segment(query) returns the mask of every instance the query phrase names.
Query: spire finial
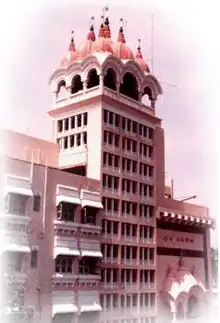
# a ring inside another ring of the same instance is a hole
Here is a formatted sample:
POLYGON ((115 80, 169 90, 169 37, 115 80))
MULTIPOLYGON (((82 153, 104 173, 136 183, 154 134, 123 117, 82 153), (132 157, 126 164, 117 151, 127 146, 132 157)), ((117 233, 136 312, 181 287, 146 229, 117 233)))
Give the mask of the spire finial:
MULTIPOLYGON (((104 14, 105 19, 104 20, 104 37, 107 38, 111 38, 111 35, 110 24, 108 16, 105 16, 104 14)), ((107 6, 105 7, 104 8, 105 14, 109 9, 109 7, 107 6)))
POLYGON ((95 35, 93 22, 95 18, 93 17, 95 16, 92 16, 90 22, 90 27, 89 31, 90 30, 87 37, 88 40, 95 41, 95 37, 96 39, 95 35))
POLYGON ((75 53, 75 49, 74 34, 74 30, 72 30, 71 33, 71 39, 70 43, 69 48, 70 51, 74 51, 75 53))
POLYGON ((124 33, 123 26, 123 22, 124 22, 123 18, 120 18, 120 26, 118 34, 118 42, 122 43, 126 43, 124 33))
POLYGON ((141 40, 139 37, 138 42, 137 50, 136 54, 136 58, 142 59, 143 58, 141 50, 141 40))

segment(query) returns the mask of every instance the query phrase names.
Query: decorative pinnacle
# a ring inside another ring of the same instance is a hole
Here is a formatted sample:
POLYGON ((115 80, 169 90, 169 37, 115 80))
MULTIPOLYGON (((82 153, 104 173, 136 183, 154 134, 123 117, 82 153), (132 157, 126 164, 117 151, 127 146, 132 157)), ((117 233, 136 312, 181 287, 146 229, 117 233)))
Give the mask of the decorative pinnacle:
POLYGON ((138 42, 138 48, 136 49, 140 50, 141 48, 140 44, 141 46, 141 39, 139 37, 138 42))
POLYGON ((75 42, 74 41, 74 30, 72 30, 71 33, 71 43, 75 42))
POLYGON ((108 5, 107 7, 106 5, 102 10, 102 14, 101 19, 104 20, 105 16, 105 14, 109 9, 108 5))

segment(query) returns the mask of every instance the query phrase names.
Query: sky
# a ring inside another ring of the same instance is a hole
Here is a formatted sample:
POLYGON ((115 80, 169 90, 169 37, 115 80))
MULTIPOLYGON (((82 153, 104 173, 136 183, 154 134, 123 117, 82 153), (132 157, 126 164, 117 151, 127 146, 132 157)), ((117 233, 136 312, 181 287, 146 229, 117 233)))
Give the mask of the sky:
MULTIPOLYGON (((127 43, 134 51, 137 46, 137 40, 141 37, 141 45, 143 53, 146 59, 150 60, 151 36, 151 16, 154 15, 154 74, 161 83, 164 93, 158 100, 156 107, 157 116, 162 119, 165 132, 166 173, 174 179, 175 197, 182 198, 197 195, 196 201, 209 207, 211 216, 218 218, 217 171, 217 164, 218 158, 216 150, 218 122, 217 104, 217 80, 216 65, 218 61, 218 54, 216 44, 218 25, 218 12, 216 7, 212 5, 212 1, 202 3, 195 1, 145 1, 141 4, 139 0, 127 2, 121 1, 118 7, 116 1, 103 2, 97 1, 89 4, 84 1, 45 1, 31 1, 20 0, 17 8, 14 2, 10 1, 5 5, 1 22, 1 49, 0 53, 1 69, 1 108, 4 116, 0 121, 1 126, 46 139, 52 140, 52 124, 47 112, 52 106, 52 94, 48 85, 49 78, 67 51, 71 30, 75 30, 75 40, 77 45, 84 41, 88 32, 91 16, 95 16, 95 29, 98 30, 102 7, 107 4, 109 8, 109 17, 112 33, 112 38, 116 40, 120 17, 127 21, 125 32, 127 43)), ((216 234, 212 240, 216 245, 216 234)))

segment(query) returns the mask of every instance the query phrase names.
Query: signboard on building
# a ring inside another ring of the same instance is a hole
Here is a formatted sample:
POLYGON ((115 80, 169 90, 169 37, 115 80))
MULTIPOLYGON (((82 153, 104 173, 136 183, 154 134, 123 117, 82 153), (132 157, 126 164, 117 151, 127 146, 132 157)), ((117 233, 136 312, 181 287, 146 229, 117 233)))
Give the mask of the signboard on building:
POLYGON ((159 229, 157 231, 157 243, 158 247, 173 248, 193 250, 199 251, 203 251, 203 235, 201 234, 197 234, 185 232, 167 230, 159 229))

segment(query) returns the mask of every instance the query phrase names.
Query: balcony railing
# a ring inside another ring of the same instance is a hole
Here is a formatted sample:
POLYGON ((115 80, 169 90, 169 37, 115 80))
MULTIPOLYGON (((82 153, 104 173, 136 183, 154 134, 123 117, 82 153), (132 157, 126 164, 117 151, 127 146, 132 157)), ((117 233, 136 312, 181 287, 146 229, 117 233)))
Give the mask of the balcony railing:
POLYGON ((111 188, 107 187, 103 187, 103 190, 111 194, 118 195, 119 191, 118 189, 111 188))
POLYGON ((118 263, 118 258, 103 258, 103 262, 105 263, 109 263, 113 264, 118 263))
POLYGON ((139 242, 144 243, 153 244, 154 243, 154 239, 152 238, 148 238, 140 237, 139 240, 139 242))
POLYGON ((108 165, 103 165, 104 170, 108 172, 108 171, 114 173, 118 174, 120 169, 119 167, 116 167, 108 165))
POLYGON ((140 289, 143 289, 141 290, 146 289, 154 289, 156 287, 155 283, 151 282, 144 282, 146 283, 141 282, 140 285, 140 289))
POLYGON ((138 237, 136 236, 126 235, 122 235, 122 237, 121 237, 124 241, 128 242, 132 242, 136 243, 138 241, 138 237))
POLYGON ((140 260, 139 263, 140 266, 154 266, 155 265, 155 261, 153 260, 140 260))
POLYGON ((130 265, 136 265, 137 264, 137 260, 135 259, 123 259, 122 257, 121 261, 123 264, 130 265))
POLYGON ((138 285, 137 286, 137 282, 130 282, 132 283, 128 282, 122 282, 122 288, 125 289, 129 290, 136 289, 137 289, 138 285))
POLYGON ((103 232, 102 232, 101 236, 105 238, 114 239, 118 239, 118 234, 103 232))
POLYGON ((109 210, 105 211, 104 209, 104 213, 108 216, 113 217, 119 217, 119 212, 117 211, 111 211, 109 210))
POLYGON ((101 283, 101 287, 107 289, 113 289, 111 290, 116 289, 120 287, 120 284, 116 282, 103 282, 105 283, 101 283))

